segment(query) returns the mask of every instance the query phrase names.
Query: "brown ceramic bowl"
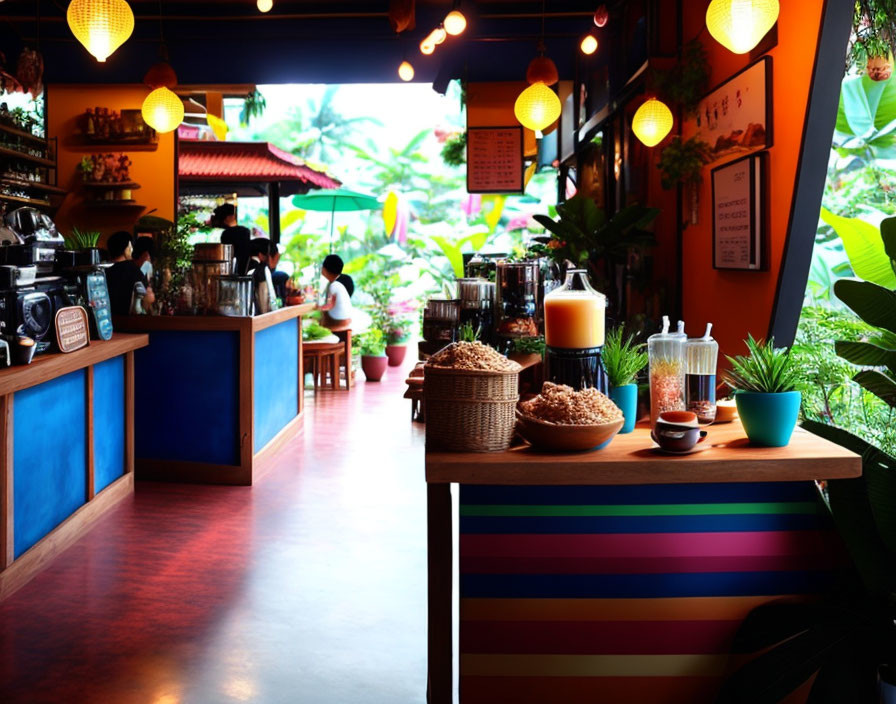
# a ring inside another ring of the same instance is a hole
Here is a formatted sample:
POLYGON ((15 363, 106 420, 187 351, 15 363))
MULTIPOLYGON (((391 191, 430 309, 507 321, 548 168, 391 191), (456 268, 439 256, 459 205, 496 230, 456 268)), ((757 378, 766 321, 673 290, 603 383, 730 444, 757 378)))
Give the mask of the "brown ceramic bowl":
POLYGON ((624 419, 608 423, 593 425, 562 425, 541 421, 518 413, 517 431, 527 442, 535 448, 542 450, 563 451, 579 451, 593 449, 610 441, 624 425, 624 419))
POLYGON ((730 422, 738 418, 737 408, 733 401, 730 405, 719 401, 717 405, 716 414, 714 421, 716 423, 723 423, 730 422))

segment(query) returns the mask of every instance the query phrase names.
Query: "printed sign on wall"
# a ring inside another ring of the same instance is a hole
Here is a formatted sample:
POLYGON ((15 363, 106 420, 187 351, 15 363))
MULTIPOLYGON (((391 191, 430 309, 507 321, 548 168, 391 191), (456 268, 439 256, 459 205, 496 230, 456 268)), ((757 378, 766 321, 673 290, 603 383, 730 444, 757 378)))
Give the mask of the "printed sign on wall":
POLYGON ((766 223, 765 210, 765 152, 748 156, 712 170, 713 242, 713 267, 719 269, 760 270, 766 268, 767 259, 765 241, 766 223))

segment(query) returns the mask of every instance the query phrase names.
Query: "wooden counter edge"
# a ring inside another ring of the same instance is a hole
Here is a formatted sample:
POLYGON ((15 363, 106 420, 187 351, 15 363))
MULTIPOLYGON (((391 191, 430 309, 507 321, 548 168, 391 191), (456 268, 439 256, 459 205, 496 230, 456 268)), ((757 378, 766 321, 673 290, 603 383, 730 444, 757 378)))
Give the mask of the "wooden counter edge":
POLYGON ((315 309, 315 304, 308 303, 295 306, 289 306, 258 316, 188 315, 142 316, 113 316, 113 328, 125 332, 190 331, 249 331, 256 332, 289 320, 306 315, 315 309))
POLYGON ((14 366, 0 370, 0 396, 9 394, 41 384, 64 375, 126 354, 149 344, 148 336, 144 334, 128 334, 116 333, 109 341, 92 340, 89 346, 68 354, 58 353, 37 356, 30 365, 14 366))
POLYGON ((315 310, 316 306, 312 303, 305 303, 297 305, 285 307, 275 311, 251 318, 253 331, 256 332, 288 320, 306 315, 315 310))

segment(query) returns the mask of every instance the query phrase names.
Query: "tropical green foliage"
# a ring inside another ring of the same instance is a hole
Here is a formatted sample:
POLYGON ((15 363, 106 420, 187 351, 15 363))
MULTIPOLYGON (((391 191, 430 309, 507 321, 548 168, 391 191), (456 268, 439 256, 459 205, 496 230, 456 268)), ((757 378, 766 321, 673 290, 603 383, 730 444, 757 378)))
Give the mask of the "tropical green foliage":
POLYGON ((896 52, 896 0, 856 0, 853 23, 853 35, 850 47, 850 57, 859 69, 863 68, 870 57, 886 57, 896 52))
POLYGON ((479 328, 474 328, 471 322, 468 321, 462 325, 459 330, 459 341, 472 343, 477 341, 479 338, 480 332, 479 328))
POLYGON ((700 100, 708 92, 710 72, 707 54, 703 43, 697 37, 684 45, 681 57, 672 68, 665 70, 655 70, 653 74, 654 83, 658 94, 679 105, 689 114, 695 114, 700 100))
POLYGON ((611 387, 619 387, 629 384, 635 383, 638 374, 647 366, 648 356, 644 343, 636 343, 633 335, 624 336, 624 326, 621 325, 610 330, 607 334, 601 357, 611 387))
POLYGON ((366 331, 358 335, 356 339, 358 343, 357 347, 363 356, 385 356, 386 339, 381 329, 375 327, 371 327, 366 331))
POLYGON ((307 325, 303 326, 302 333, 302 337, 303 341, 312 342, 326 338, 333 334, 333 332, 316 321, 312 321, 307 325))
POLYGON ((73 227, 71 235, 64 237, 64 244, 67 250, 83 250, 97 247, 100 235, 99 231, 82 230, 77 227, 73 227))
POLYGON ((679 184, 684 185, 700 185, 703 181, 703 168, 710 160, 711 150, 709 145, 695 136, 683 141, 680 136, 674 136, 663 149, 660 156, 658 167, 662 173, 661 184, 664 189, 670 189, 679 184))
POLYGON ((790 356, 787 349, 774 348, 774 338, 757 341, 749 334, 746 343, 749 352, 748 356, 726 357, 731 367, 725 374, 726 383, 734 390, 763 393, 783 393, 796 390, 800 383, 800 368, 794 364, 795 359, 790 356))

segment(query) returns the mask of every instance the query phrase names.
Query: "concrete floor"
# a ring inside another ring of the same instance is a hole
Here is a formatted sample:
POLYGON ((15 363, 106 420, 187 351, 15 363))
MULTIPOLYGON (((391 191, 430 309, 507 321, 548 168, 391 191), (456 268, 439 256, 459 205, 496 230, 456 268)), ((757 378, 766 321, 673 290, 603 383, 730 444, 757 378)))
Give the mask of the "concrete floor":
POLYGON ((127 500, 29 584, 0 605, 0 703, 225 704, 236 702, 324 704, 399 704, 425 702, 426 673, 425 608, 426 601, 425 488, 423 477, 423 427, 410 422, 409 402, 401 398, 406 370, 390 368, 382 383, 360 383, 350 392, 322 392, 308 403, 304 430, 277 454, 269 471, 252 488, 138 483, 133 500, 127 500))

